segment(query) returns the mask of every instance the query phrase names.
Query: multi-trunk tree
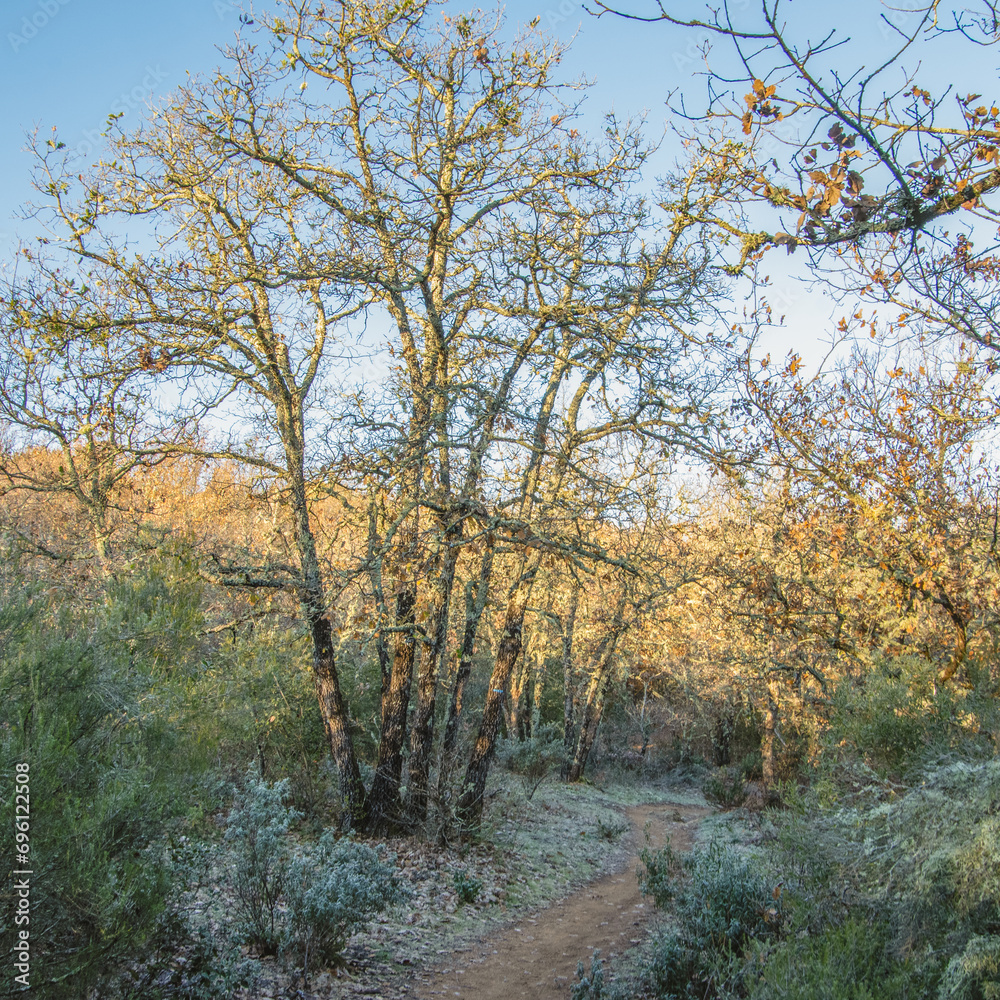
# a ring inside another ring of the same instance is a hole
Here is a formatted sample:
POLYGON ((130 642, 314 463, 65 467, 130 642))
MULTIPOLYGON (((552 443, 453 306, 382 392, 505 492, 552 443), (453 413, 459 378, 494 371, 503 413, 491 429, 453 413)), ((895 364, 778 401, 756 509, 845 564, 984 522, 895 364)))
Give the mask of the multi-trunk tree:
POLYGON ((580 539, 572 519, 600 508, 609 480, 601 468, 601 451, 639 437, 665 455, 720 448, 718 347, 703 325, 721 291, 711 238, 719 208, 732 193, 733 145, 701 155, 665 185, 656 206, 637 193, 647 149, 635 128, 610 121, 600 141, 581 137, 555 74, 562 49, 530 27, 508 43, 496 17, 447 17, 436 4, 287 3, 261 26, 262 40, 239 42, 212 80, 191 83, 138 129, 112 135, 108 157, 85 175, 63 163, 56 139, 40 149, 40 183, 53 225, 46 256, 32 259, 55 295, 35 306, 34 320, 91 343, 125 337, 140 373, 177 377, 184 412, 213 414, 217 443, 204 450, 255 467, 283 496, 295 548, 292 562, 221 567, 235 585, 287 588, 297 593, 311 643, 318 700, 340 779, 345 819, 380 832, 425 817, 442 666, 448 659, 453 584, 465 552, 473 556, 472 579, 444 740, 451 752, 468 656, 481 618, 494 545, 506 545, 517 562, 477 741, 467 766, 459 812, 474 827, 497 735, 499 703, 520 650, 525 607, 543 556, 601 562, 608 553, 580 539), (371 498, 368 540, 353 572, 373 593, 370 629, 383 677, 379 747, 372 786, 363 788, 339 675, 331 619, 332 582, 316 542, 315 505, 321 494, 339 490, 371 498), (406 810, 401 798, 409 706, 415 693, 406 810))

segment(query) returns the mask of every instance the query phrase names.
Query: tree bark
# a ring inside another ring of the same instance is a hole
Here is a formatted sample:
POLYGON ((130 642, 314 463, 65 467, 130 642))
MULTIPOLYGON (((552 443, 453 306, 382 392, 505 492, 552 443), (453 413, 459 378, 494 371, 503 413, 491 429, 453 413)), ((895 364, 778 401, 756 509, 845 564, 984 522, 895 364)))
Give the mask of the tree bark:
POLYGON ((539 653, 533 653, 531 658, 533 679, 532 690, 532 701, 531 706, 529 736, 532 738, 537 737, 541 721, 541 702, 544 689, 545 671, 545 656, 539 653))
POLYGON ((313 670, 318 702, 333 761, 337 767, 342 809, 342 826, 351 827, 363 822, 365 797, 350 729, 348 712, 341 692, 333 645, 332 627, 326 613, 322 580, 305 492, 304 476, 294 474, 303 467, 301 449, 289 446, 288 453, 296 541, 299 552, 301 575, 300 599, 312 642, 313 670))
POLYGON ((487 778, 500 728, 503 700, 522 647, 522 628, 527 604, 540 561, 540 553, 533 552, 521 563, 521 570, 509 596, 501 635, 490 680, 482 719, 463 782, 463 790, 457 805, 458 817, 464 832, 471 833, 478 830, 481 820, 487 778))
POLYGON ((938 684, 945 684, 951 680, 965 661, 968 653, 968 618, 960 612, 948 595, 942 592, 935 601, 943 607, 954 625, 956 640, 954 648, 948 663, 938 673, 936 679, 938 684))
POLYGON ((593 673, 576 743, 574 756, 569 769, 568 782, 581 781, 602 715, 607 691, 612 679, 612 665, 618 642, 624 630, 623 621, 627 596, 624 590, 616 607, 610 629, 598 646, 596 667, 593 673))
POLYGON ((459 552, 460 522, 458 526, 446 529, 443 536, 444 553, 436 562, 437 576, 433 593, 432 626, 431 644, 422 658, 417 687, 418 702, 412 728, 407 805, 411 823, 422 823, 427 817, 430 767, 433 745, 437 693, 442 663, 446 654, 447 636, 451 597, 459 552))
POLYGON ((349 827, 360 825, 364 817, 365 796, 349 727, 347 710, 341 693, 334 655, 330 622, 324 615, 318 615, 310 622, 313 650, 313 670, 318 701, 332 757, 338 771, 342 810, 342 826, 349 827))
POLYGON ((601 659, 590 686, 576 742, 573 759, 569 767, 568 782, 575 782, 582 779, 602 716, 607 690, 611 682, 611 664, 615 647, 617 643, 613 641, 608 644, 601 659))
POLYGON ((574 580, 571 591, 569 606, 562 626, 561 639, 562 668, 564 688, 564 746, 567 752, 573 748, 575 743, 574 698, 573 669, 572 656, 575 625, 580 593, 580 585, 574 580))
POLYGON ((568 782, 580 781, 583 777, 588 758, 593 745, 600 722, 602 718, 607 688, 610 682, 610 674, 600 680, 596 679, 584 710, 573 758, 569 768, 568 782))
POLYGON ((721 710, 716 720, 712 742, 713 750, 713 764, 718 767, 730 764, 732 738, 735 725, 734 714, 731 707, 727 706, 721 710))
POLYGON ((773 691, 772 682, 768 680, 767 687, 767 705, 764 715, 764 728, 761 743, 762 769, 762 783, 765 790, 772 788, 775 782, 775 759, 774 746, 778 717, 778 705, 773 691))
POLYGON ((479 623, 486 604, 492 572, 495 539, 491 533, 487 537, 478 579, 467 583, 465 598, 465 619, 462 642, 458 654, 458 661, 449 704, 446 724, 442 744, 442 758, 439 773, 439 791, 444 788, 449 763, 456 746, 465 685, 470 675, 479 623))
POLYGON ((405 737, 407 713, 413 672, 415 645, 413 626, 415 622, 416 585, 410 582, 397 595, 395 620, 397 629, 390 685, 383 703, 380 738, 375 773, 367 799, 366 827, 369 833, 380 837, 394 832, 400 827, 400 787, 402 767, 402 749, 405 737))
POLYGON ((522 710, 522 703, 529 673, 529 659, 525 647, 526 643, 522 643, 522 649, 511 678, 509 686, 509 699, 504 701, 507 713, 506 722, 507 733, 519 740, 524 740, 526 736, 524 716, 522 710))

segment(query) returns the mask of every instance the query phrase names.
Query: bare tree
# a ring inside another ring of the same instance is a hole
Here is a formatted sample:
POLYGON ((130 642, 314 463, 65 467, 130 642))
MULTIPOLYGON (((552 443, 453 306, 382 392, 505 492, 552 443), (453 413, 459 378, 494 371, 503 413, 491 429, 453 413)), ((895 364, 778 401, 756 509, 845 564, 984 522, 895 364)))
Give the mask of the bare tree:
POLYGON ((904 10, 886 4, 880 18, 886 45, 873 66, 864 64, 838 23, 817 23, 814 11, 794 8, 785 0, 767 0, 755 6, 725 2, 718 6, 690 4, 688 11, 659 2, 650 13, 626 13, 613 4, 595 3, 595 11, 647 22, 661 21, 704 35, 707 93, 704 111, 689 112, 690 93, 674 94, 674 110, 695 124, 694 142, 713 143, 706 119, 737 127, 753 151, 743 170, 747 195, 782 211, 783 229, 771 232, 733 227, 741 242, 741 263, 767 245, 815 248, 864 242, 878 235, 910 237, 963 208, 993 224, 997 222, 994 193, 1000 186, 1000 109, 976 91, 935 93, 920 85, 921 62, 969 53, 972 68, 979 68, 977 49, 996 45, 1000 35, 996 4, 985 0, 969 7, 948 9, 938 0, 904 10), (721 53, 712 49, 714 39, 730 49, 721 53))
MULTIPOLYGON (((318 699, 339 773, 345 818, 380 832, 405 823, 401 792, 408 709, 416 672, 417 708, 410 750, 410 822, 426 814, 435 711, 456 569, 463 548, 489 533, 524 553, 490 690, 503 688, 517 654, 525 604, 541 554, 551 543, 582 559, 592 556, 554 522, 571 482, 599 484, 600 451, 609 442, 640 434, 660 449, 706 449, 717 424, 716 344, 702 326, 722 292, 711 239, 716 207, 731 195, 730 148, 701 155, 667 184, 659 208, 635 193, 648 150, 636 129, 611 121, 600 143, 580 137, 554 74, 562 50, 529 27, 513 43, 501 42, 499 16, 435 18, 435 5, 424 2, 393 9, 344 0, 323 6, 291 1, 260 29, 267 44, 239 43, 213 81, 189 85, 140 129, 113 139, 113 159, 79 181, 59 160, 58 142, 41 149, 41 184, 54 215, 53 240, 124 307, 120 313, 89 300, 84 314, 50 316, 93 338, 127 332, 148 368, 191 373, 201 406, 222 402, 244 419, 215 453, 250 463, 282 487, 296 539, 296 563, 285 567, 231 567, 236 583, 295 589, 311 636, 318 699), (337 667, 329 614, 332 587, 319 558, 310 509, 319 491, 335 481, 383 499, 384 514, 371 517, 367 553, 356 569, 374 589, 372 627, 383 670, 381 735, 372 787, 362 787, 337 667), (389 375, 374 389, 353 373, 354 355, 379 351, 389 375), (155 252, 135 253, 123 234, 148 219, 155 233, 155 252)), ((493 749, 498 707, 490 694, 471 769, 475 821, 493 749)), ((55 288, 69 286, 61 263, 38 262, 55 288)))
MULTIPOLYGON (((160 463, 169 453, 189 446, 194 428, 189 419, 159 419, 154 407, 152 379, 133 355, 126 340, 117 335, 95 343, 49 321, 53 308, 51 293, 32 284, 13 284, 4 290, 0 330, 0 415, 5 436, 0 454, 0 490, 4 495, 37 494, 53 499, 65 495, 85 514, 100 570, 110 572, 117 524, 127 506, 127 486, 137 470, 160 463)), ((61 560, 79 557, 58 545, 52 548, 39 538, 22 537, 30 549, 61 560)))

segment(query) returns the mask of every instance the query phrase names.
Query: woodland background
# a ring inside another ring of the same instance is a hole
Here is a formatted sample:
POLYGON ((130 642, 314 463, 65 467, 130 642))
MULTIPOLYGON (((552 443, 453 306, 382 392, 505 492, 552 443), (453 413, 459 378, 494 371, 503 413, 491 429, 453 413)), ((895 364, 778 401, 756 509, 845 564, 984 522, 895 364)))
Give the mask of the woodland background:
POLYGON ((1 697, 4 773, 30 762, 38 918, 33 953, 51 994, 225 995, 240 979, 182 906, 195 843, 221 850, 245 924, 233 941, 306 967, 311 953, 335 961, 355 928, 343 911, 374 912, 397 892, 384 856, 333 832, 466 845, 481 836, 501 772, 521 774, 528 800, 543 779, 652 781, 691 764, 719 804, 789 812, 800 829, 799 919, 832 939, 806 962, 802 937, 768 928, 725 938, 725 973, 698 965, 707 948, 674 937, 643 987, 658 995, 749 995, 748 956, 793 971, 849 953, 865 966, 849 989, 892 980, 904 995, 996 996, 1000 933, 996 879, 1000 490, 995 463, 1000 112, 987 93, 924 90, 914 55, 990 48, 999 37, 994 7, 923 7, 893 34, 880 70, 842 65, 835 35, 811 41, 779 3, 681 16, 669 4, 648 13, 713 39, 707 116, 700 92, 672 98, 685 153, 667 177, 647 175, 655 144, 642 124, 608 118, 601 135, 579 131, 578 87, 559 79, 560 47, 535 22, 512 35, 496 12, 458 14, 436 3, 285 3, 251 18, 214 77, 194 80, 132 129, 109 119, 102 159, 81 165, 55 135, 36 137, 39 236, 5 270, 0 353, 1 697), (945 835, 930 869, 912 845, 889 866, 916 866, 891 901, 879 867, 904 841, 890 837, 862 878, 834 848, 846 810, 917 810, 908 792, 926 786, 973 811, 945 835), (768 300, 774 256, 794 260, 811 294, 838 303, 834 328, 799 331, 827 347, 772 359, 760 346, 780 319, 768 300), (352 902, 316 901, 302 886, 341 865, 351 869, 352 902), (205 978, 164 972, 198 940, 205 978), (877 949, 855 932, 867 905, 883 919, 877 949), (918 889, 939 908, 917 927, 911 903, 918 889), (301 884, 295 892, 274 873, 295 855, 301 884))

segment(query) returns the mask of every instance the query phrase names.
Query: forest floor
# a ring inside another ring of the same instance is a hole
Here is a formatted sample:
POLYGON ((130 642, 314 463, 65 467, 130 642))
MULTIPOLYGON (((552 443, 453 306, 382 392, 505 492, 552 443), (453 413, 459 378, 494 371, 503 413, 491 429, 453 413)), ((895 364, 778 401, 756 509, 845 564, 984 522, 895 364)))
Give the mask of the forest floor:
POLYGON ((524 996, 544 1000, 566 1000, 581 957, 589 970, 591 954, 598 949, 610 968, 620 954, 641 942, 643 927, 651 913, 653 904, 639 893, 636 866, 646 830, 653 848, 663 846, 668 835, 673 848, 683 853, 692 847, 698 821, 710 811, 703 807, 669 803, 634 807, 626 811, 631 825, 629 861, 624 869, 604 876, 559 901, 518 920, 513 925, 453 954, 447 963, 416 978, 412 990, 419 998, 458 997, 470 1000, 516 1000, 524 996))
POLYGON ((580 959, 587 963, 597 948, 611 969, 620 955, 641 942, 654 906, 640 895, 636 875, 637 855, 646 837, 657 848, 669 837, 673 848, 686 852, 693 844, 699 821, 711 812, 700 793, 688 785, 572 786, 547 782, 529 799, 509 781, 491 806, 492 824, 477 846, 445 848, 414 838, 389 843, 411 897, 404 907, 384 915, 350 944, 344 969, 311 974, 305 982, 267 963, 263 976, 249 996, 256 1000, 434 1000, 451 997, 485 1000, 527 997, 566 1000, 580 959), (474 903, 463 903, 456 889, 457 877, 481 883, 474 903))

